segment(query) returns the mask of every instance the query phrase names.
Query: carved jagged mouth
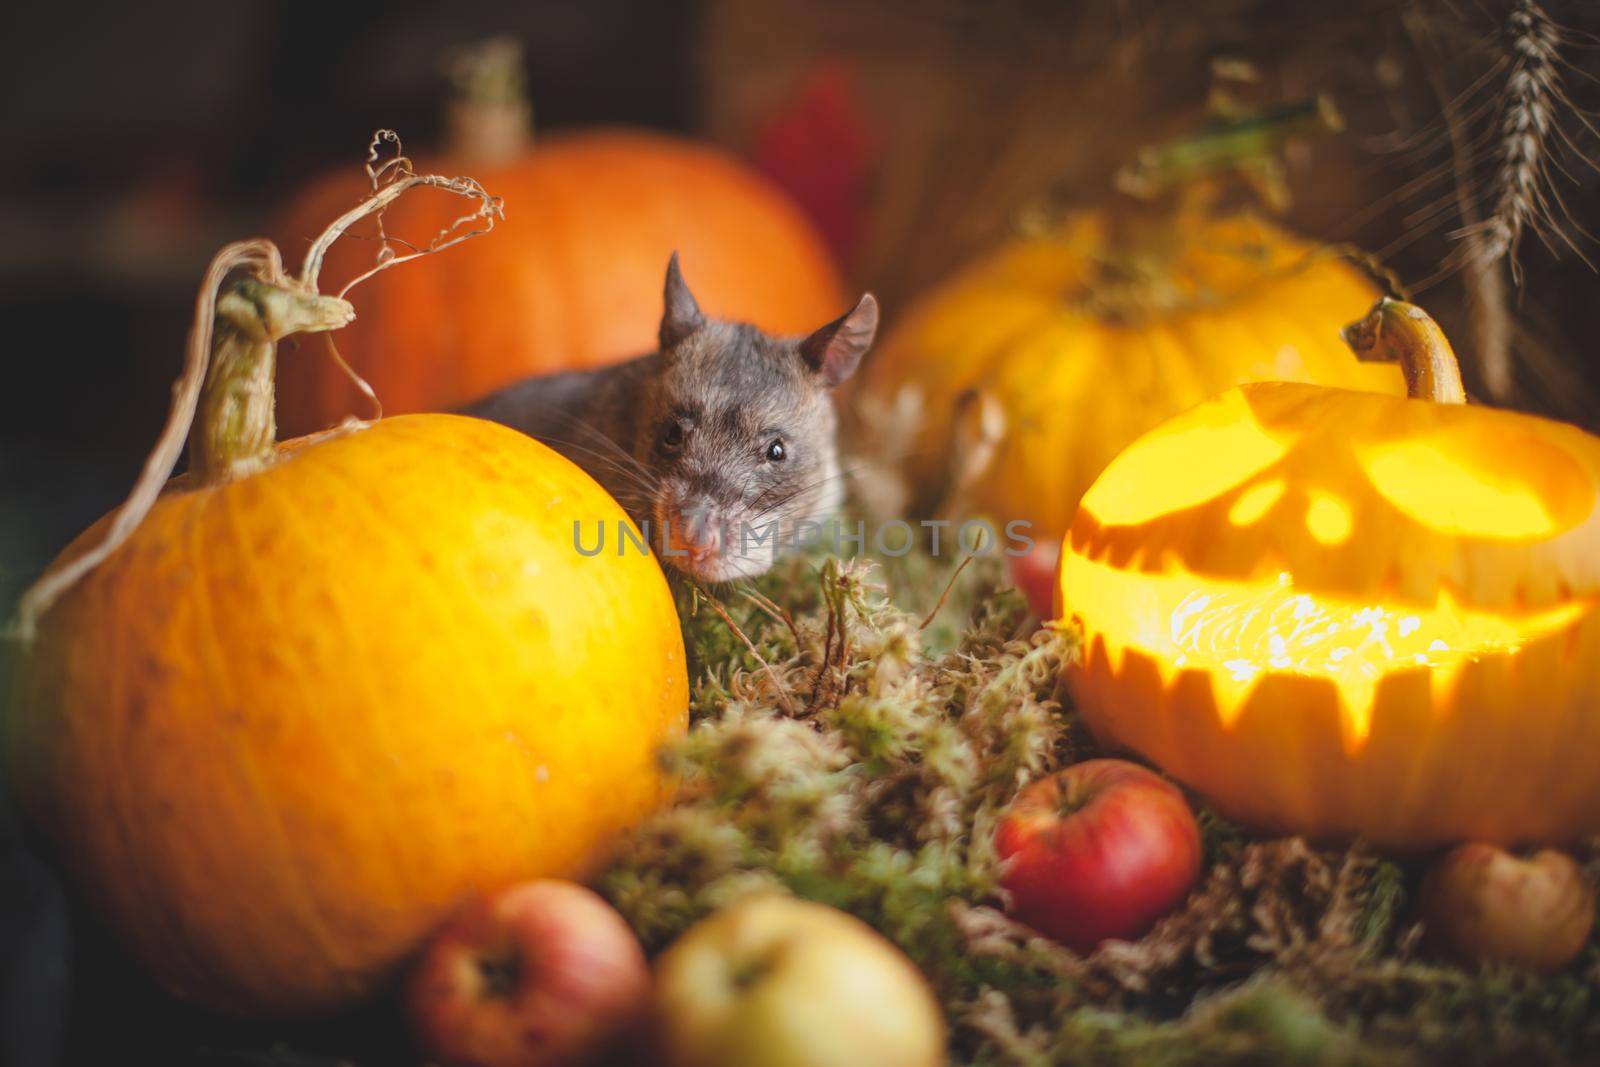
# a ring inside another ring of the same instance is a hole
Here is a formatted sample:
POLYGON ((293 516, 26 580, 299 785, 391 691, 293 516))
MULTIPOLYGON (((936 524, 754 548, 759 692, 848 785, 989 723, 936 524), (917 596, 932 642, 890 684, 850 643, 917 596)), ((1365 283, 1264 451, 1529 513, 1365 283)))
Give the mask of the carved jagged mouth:
POLYGON ((1435 605, 1410 608, 1376 603, 1359 604, 1297 590, 1287 573, 1263 584, 1208 580, 1183 572, 1160 574, 1132 573, 1070 553, 1062 568, 1063 596, 1070 612, 1083 620, 1090 636, 1103 639, 1115 671, 1130 648, 1146 654, 1157 664, 1166 687, 1182 672, 1199 670, 1208 673, 1219 717, 1225 727, 1236 721, 1254 687, 1267 675, 1282 674, 1327 679, 1339 693, 1346 745, 1354 751, 1370 736, 1376 687, 1385 676, 1404 670, 1428 669, 1439 683, 1449 684, 1466 663, 1491 655, 1515 654, 1532 641, 1566 630, 1590 611, 1591 600, 1574 601, 1544 610, 1515 614, 1493 613, 1464 607, 1442 589, 1435 605))

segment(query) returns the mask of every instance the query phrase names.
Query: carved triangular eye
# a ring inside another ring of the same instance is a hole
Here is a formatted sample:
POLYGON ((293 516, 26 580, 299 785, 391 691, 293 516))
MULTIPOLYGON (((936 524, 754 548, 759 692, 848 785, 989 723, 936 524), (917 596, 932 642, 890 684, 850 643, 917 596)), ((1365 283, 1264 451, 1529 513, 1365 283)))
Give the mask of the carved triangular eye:
POLYGON ((671 349, 705 324, 705 319, 693 295, 683 277, 679 265, 678 255, 675 250, 671 255, 667 269, 664 290, 664 310, 659 333, 660 346, 664 350, 671 349))
POLYGON ((879 319, 879 311, 875 296, 865 293, 853 309, 840 318, 817 330, 801 343, 801 352, 807 364, 828 387, 836 386, 852 375, 873 343, 879 319))

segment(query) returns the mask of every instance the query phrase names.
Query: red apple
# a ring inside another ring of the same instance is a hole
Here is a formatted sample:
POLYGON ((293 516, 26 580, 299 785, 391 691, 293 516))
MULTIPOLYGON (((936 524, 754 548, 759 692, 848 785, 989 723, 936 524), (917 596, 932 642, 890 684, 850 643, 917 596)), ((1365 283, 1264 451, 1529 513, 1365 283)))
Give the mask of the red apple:
POLYGON ((649 1008, 649 971, 642 949, 624 919, 594 892, 574 883, 550 880, 526 883, 474 902, 435 936, 410 979, 408 1005, 413 1025, 428 1054, 447 1067, 548 1067, 585 1062, 633 1032, 649 1008))
POLYGON ((1025 554, 1006 557, 1012 582, 1025 596, 1033 613, 1042 620, 1050 620, 1057 616, 1055 605, 1058 567, 1062 545, 1060 539, 1038 539, 1025 554))
POLYGON ((1537 974, 1552 974, 1570 965, 1584 947, 1595 922, 1596 894, 1576 863, 1563 853, 1546 849, 1525 860, 1489 844, 1468 843, 1451 850, 1430 869, 1420 889, 1419 903, 1428 942, 1441 953, 1463 962, 1503 965, 1537 974))
POLYGON ((1172 783, 1146 768, 1122 760, 1099 759, 1082 762, 1027 787, 1017 797, 997 830, 997 846, 1005 865, 1001 884, 1010 894, 1013 914, 1040 932, 1080 952, 1087 952, 1106 939, 1135 939, 1185 899, 1198 877, 1201 861, 1200 829, 1183 795, 1172 783))

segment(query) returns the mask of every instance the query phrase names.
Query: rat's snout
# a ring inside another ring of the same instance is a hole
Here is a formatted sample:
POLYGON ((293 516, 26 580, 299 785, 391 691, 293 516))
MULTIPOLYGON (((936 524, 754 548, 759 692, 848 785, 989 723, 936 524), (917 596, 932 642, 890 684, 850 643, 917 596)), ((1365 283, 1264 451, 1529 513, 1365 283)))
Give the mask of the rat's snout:
POLYGON ((663 532, 662 539, 669 559, 685 560, 691 565, 685 569, 696 570, 701 565, 718 559, 723 555, 727 543, 726 520, 716 502, 707 495, 684 497, 676 502, 666 502, 658 509, 663 532))
POLYGON ((702 580, 719 582, 758 575, 770 568, 773 557, 773 539, 756 543, 757 551, 751 551, 743 530, 748 511, 740 504, 718 496, 718 486, 706 487, 674 481, 667 484, 655 503, 654 514, 656 529, 652 531, 653 542, 664 564, 702 580))

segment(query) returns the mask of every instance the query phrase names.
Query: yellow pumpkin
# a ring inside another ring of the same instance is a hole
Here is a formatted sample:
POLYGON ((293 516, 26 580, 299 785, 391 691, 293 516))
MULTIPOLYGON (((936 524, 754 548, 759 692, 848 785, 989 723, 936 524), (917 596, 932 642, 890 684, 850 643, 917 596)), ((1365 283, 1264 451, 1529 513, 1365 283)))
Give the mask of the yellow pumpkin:
POLYGON ((1551 420, 1466 405, 1449 346, 1430 318, 1412 306, 1384 300, 1350 334, 1358 348, 1400 357, 1415 396, 1400 398, 1292 383, 1249 384, 1228 392, 1152 430, 1116 458, 1085 495, 1062 551, 1057 603, 1083 626, 1083 656, 1067 675, 1076 702, 1099 737, 1138 751, 1209 798, 1223 813, 1260 829, 1322 837, 1362 836, 1385 846, 1414 850, 1462 840, 1558 843, 1600 830, 1600 537, 1600 438, 1551 420))
MULTIPOLYGON (((234 1013, 313 1013, 365 998, 384 985, 438 923, 469 896, 532 877, 583 875, 615 835, 662 801, 657 749, 686 730, 687 672, 676 613, 660 567, 646 554, 583 556, 574 547, 574 523, 627 524, 624 510, 581 470, 544 445, 497 425, 453 415, 414 415, 272 447, 271 372, 276 338, 349 321, 346 302, 246 280, 220 301, 217 348, 191 449, 191 474, 170 482, 129 537, 50 606, 20 661, 6 733, 8 774, 20 805, 56 840, 65 863, 150 970, 176 994, 234 1013)), ((111 515, 66 551, 52 573, 62 573, 105 536, 111 515)))
POLYGON ((1338 328, 1365 310, 1378 293, 1355 267, 1253 215, 1217 215, 1198 207, 1150 219, 1095 213, 1076 214, 1045 234, 1019 239, 960 273, 913 306, 872 358, 864 378, 868 411, 921 410, 921 421, 906 457, 906 471, 925 499, 940 491, 959 397, 974 387, 993 395, 1004 412, 1006 431, 984 481, 968 502, 996 519, 1032 521, 1036 536, 1059 538, 1066 530, 1084 490, 1121 448, 1157 423, 1237 383, 1254 380, 1295 380, 1393 393, 1404 391, 1394 367, 1359 364, 1338 340, 1338 328))

